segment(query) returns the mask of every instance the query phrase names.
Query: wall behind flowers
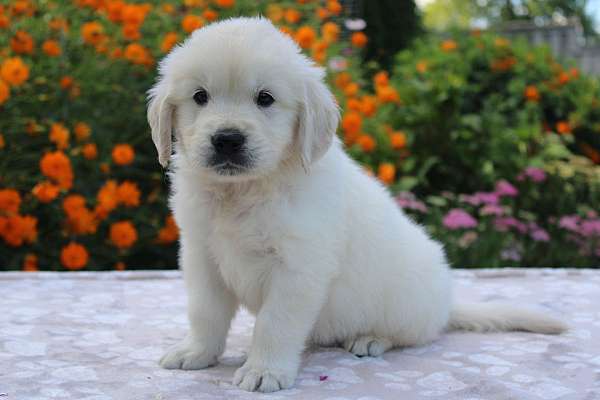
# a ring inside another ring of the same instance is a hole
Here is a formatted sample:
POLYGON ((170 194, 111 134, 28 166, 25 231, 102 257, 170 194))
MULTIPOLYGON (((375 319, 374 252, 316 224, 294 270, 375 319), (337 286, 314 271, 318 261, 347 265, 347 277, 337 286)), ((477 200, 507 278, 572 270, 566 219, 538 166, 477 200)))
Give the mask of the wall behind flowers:
POLYGON ((359 56, 370 40, 362 29, 342 34, 346 20, 338 1, 304 0, 293 1, 201 0, 129 2, 118 0, 31 1, 13 0, 0 9, 0 268, 19 269, 82 270, 175 267, 178 231, 166 207, 167 187, 165 175, 158 165, 145 118, 145 92, 154 82, 157 61, 194 30, 216 20, 239 15, 266 15, 328 71, 328 78, 344 112, 339 132, 351 154, 398 196, 399 204, 444 242, 454 265, 472 266, 531 265, 594 265, 600 262, 599 173, 600 119, 598 82, 556 62, 545 50, 533 49, 480 33, 458 34, 447 40, 427 36, 397 56, 391 74, 364 63, 359 56))

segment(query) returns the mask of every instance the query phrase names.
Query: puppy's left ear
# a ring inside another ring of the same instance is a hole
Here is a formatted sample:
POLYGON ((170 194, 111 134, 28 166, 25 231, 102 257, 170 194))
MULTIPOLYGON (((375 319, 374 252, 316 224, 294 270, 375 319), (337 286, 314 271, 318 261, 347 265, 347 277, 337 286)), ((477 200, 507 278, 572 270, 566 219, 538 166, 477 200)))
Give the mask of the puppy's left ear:
POLYGON ((297 137, 302 164, 305 170, 308 171, 310 166, 324 155, 329 148, 333 140, 340 119, 339 109, 333 95, 323 82, 324 73, 322 69, 313 67, 314 69, 310 77, 305 81, 303 91, 303 100, 300 106, 297 137))
POLYGON ((148 121, 151 128, 152 135, 152 139, 157 149, 159 162, 163 167, 167 166, 171 156, 172 146, 171 140, 172 136, 174 107, 169 101, 167 82, 160 80, 153 88, 149 90, 147 116, 148 121))

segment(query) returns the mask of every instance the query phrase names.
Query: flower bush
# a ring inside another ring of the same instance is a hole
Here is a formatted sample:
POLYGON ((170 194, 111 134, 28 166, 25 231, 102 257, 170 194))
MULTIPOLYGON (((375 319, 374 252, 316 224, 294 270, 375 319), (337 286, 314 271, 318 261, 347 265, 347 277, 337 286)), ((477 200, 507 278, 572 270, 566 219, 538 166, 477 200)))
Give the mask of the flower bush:
POLYGON ((157 61, 193 31, 213 21, 239 15, 263 15, 292 37, 307 54, 327 69, 329 82, 343 111, 339 133, 350 153, 394 192, 401 192, 399 202, 446 244, 453 263, 468 266, 495 266, 516 262, 533 265, 590 265, 597 261, 595 209, 600 209, 597 186, 600 139, 599 83, 555 62, 543 49, 531 49, 491 35, 457 35, 451 39, 427 37, 399 55, 392 75, 360 60, 369 39, 361 25, 344 19, 344 9, 337 0, 256 1, 248 0, 169 0, 161 1, 89 0, 49 1, 13 0, 0 6, 0 244, 0 268, 72 270, 176 267, 177 227, 166 206, 167 179, 158 166, 145 117, 145 93, 154 83, 157 61), (408 189, 425 201, 406 195, 408 189), (476 193, 469 196, 451 193, 476 193))

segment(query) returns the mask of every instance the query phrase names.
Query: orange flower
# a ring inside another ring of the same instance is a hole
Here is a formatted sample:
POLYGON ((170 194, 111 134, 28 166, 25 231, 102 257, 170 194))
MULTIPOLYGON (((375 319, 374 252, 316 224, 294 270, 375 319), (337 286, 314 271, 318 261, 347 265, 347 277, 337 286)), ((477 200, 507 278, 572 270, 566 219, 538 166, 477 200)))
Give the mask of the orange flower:
POLYGON ((125 249, 130 247, 136 242, 137 238, 137 232, 134 225, 129 221, 122 221, 112 224, 110 227, 109 237, 113 245, 120 249, 125 249))
POLYGON ((23 84, 29 77, 29 69, 25 63, 18 57, 11 58, 5 59, 0 68, 0 77, 5 82, 12 86, 19 86, 23 84))
POLYGON ((349 98, 347 101, 346 105, 346 109, 349 110, 357 112, 361 111, 361 101, 355 98, 349 98))
POLYGON ((348 112, 343 115, 341 126, 344 132, 352 134, 353 133, 357 133, 361 130, 362 126, 362 117, 356 112, 348 112))
POLYGON ((1 105, 7 101, 10 96, 10 88, 4 81, 0 79, 0 105, 1 105))
POLYGON ((135 152, 132 146, 128 144, 118 144, 114 146, 112 153, 112 158, 115 164, 123 166, 131 164, 134 160, 135 152))
POLYGON ((398 149, 404 148, 406 145, 406 136, 404 132, 398 131, 399 132, 394 132, 390 134, 390 144, 392 148, 397 150, 398 149))
POLYGON ((202 14, 203 18, 208 21, 210 22, 214 21, 218 18, 219 14, 214 10, 210 9, 206 9, 202 14))
POLYGON ((600 152, 599 152, 587 143, 581 143, 579 146, 583 154, 591 160, 596 164, 600 164, 600 152))
POLYGON ((539 92, 538 91, 536 87, 532 85, 530 85, 525 88, 524 95, 527 101, 534 102, 538 102, 540 98, 539 92))
POLYGON ((77 122, 74 127, 74 131, 77 141, 83 141, 88 139, 90 135, 91 131, 91 129, 88 124, 87 124, 83 122, 77 122))
POLYGON ((288 24, 295 24, 299 22, 301 18, 302 14, 298 10, 291 8, 284 11, 284 18, 288 24))
POLYGON ((342 6, 341 5, 338 1, 334 0, 331 0, 327 2, 327 10, 334 15, 339 15, 342 10, 342 6))
POLYGON ((60 123, 53 123, 50 130, 49 137, 50 141, 56 145, 58 149, 65 149, 69 144, 69 139, 70 133, 68 129, 64 125, 60 123))
POLYGON ((138 43, 132 43, 127 45, 124 52, 124 57, 128 60, 135 64, 142 65, 150 65, 153 63, 152 58, 149 51, 145 47, 138 43))
POLYGON ((276 4, 269 4, 267 7, 266 11, 266 15, 268 19, 269 19, 274 23, 279 23, 284 17, 284 11, 282 7, 280 5, 276 4))
POLYGON ((579 77, 579 69, 574 67, 569 70, 569 75, 570 73, 571 78, 576 79, 579 77))
POLYGON ((354 47, 361 48, 365 47, 368 41, 368 39, 366 35, 362 32, 354 32, 351 36, 351 43, 354 47))
POLYGON ((368 117, 372 116, 376 113, 377 109, 377 98, 373 96, 363 96, 362 100, 360 104, 360 110, 364 115, 368 117))
POLYGON ((561 71, 558 76, 558 80, 559 84, 563 85, 569 82, 571 78, 571 77, 567 72, 561 71))
POLYGON ((68 23, 65 19, 61 18, 52 18, 48 23, 49 28, 56 31, 60 31, 67 32, 68 30, 68 23))
POLYGON ((204 24, 202 19, 199 17, 195 15, 189 14, 184 17, 181 23, 181 25, 184 31, 188 33, 191 33, 197 29, 201 28, 204 24))
POLYGON ((126 266, 124 262, 120 261, 116 263, 115 262, 114 268, 115 270, 120 271, 124 271, 126 268, 126 266))
POLYGON ((141 36, 138 25, 127 24, 122 27, 122 33, 123 37, 127 40, 133 41, 134 40, 138 40, 142 37, 141 36))
POLYGON ((60 258, 62 265, 66 268, 70 270, 79 270, 85 267, 89 260, 89 256, 88 252, 84 246, 75 242, 70 242, 69 244, 62 248, 60 258))
POLYGON ((92 143, 88 143, 84 145, 82 149, 82 153, 85 158, 89 160, 92 160, 97 158, 98 152, 96 144, 92 143))
POLYGON ((332 22, 327 22, 322 25, 321 29, 321 33, 323 37, 323 41, 324 40, 329 43, 337 41, 339 36, 340 30, 339 26, 336 23, 332 22))
POLYGON ((558 121, 556 125, 556 131, 561 134, 567 134, 571 133, 572 130, 570 124, 566 121, 558 121))
POLYGON ((55 181, 62 189, 70 189, 72 185, 74 176, 72 170, 70 160, 62 151, 47 152, 40 160, 40 168, 43 175, 55 181))
POLYGON ((389 184, 393 183, 395 178, 396 170, 395 166, 391 163, 383 163, 379 165, 378 169, 378 173, 377 175, 379 179, 383 182, 387 184, 389 184))
POLYGON ((97 45, 104 41, 105 36, 104 35, 104 28, 100 23, 96 22, 89 22, 82 25, 81 30, 81 34, 85 43, 92 45, 97 45))
POLYGON ((345 88, 349 83, 351 83, 352 79, 350 74, 346 72, 342 72, 337 75, 336 74, 335 80, 334 82, 337 87, 341 89, 345 88))
POLYGON ((118 186, 117 191, 118 202, 128 207, 134 207, 139 206, 140 202, 140 192, 136 184, 132 182, 128 181, 124 181, 118 186))
POLYGON ((384 103, 400 103, 400 99, 399 95, 395 89, 390 86, 381 86, 376 88, 377 96, 378 100, 384 103))
POLYGON ((57 197, 59 193, 59 187, 47 181, 43 181, 34 186, 32 190, 33 195, 42 203, 49 203, 57 197))
POLYGON ((125 25, 136 26, 140 26, 144 22, 146 15, 150 9, 149 5, 143 4, 127 4, 122 8, 121 15, 121 19, 125 25))
POLYGON ((22 270, 28 272, 34 272, 38 271, 38 257, 34 254, 29 253, 24 258, 22 270))
POLYGON ((107 14, 109 19, 113 22, 120 22, 122 19, 122 14, 125 4, 122 0, 108 0, 105 5, 107 14))
POLYGON ((457 49, 458 48, 458 44, 453 40, 450 39, 443 41, 440 46, 441 50, 445 52, 451 52, 457 49))
POLYGON ((175 45, 178 41, 179 40, 178 35, 176 32, 170 32, 165 35, 163 39, 160 47, 162 52, 165 53, 169 52, 175 45))
POLYGON ((329 17, 329 12, 326 8, 320 7, 318 7, 315 11, 316 15, 318 19, 323 20, 329 17))
POLYGON ((64 198, 62 204, 63 210, 67 216, 71 216, 77 214, 82 210, 86 208, 85 205, 85 199, 82 195, 76 194, 70 194, 64 198))
POLYGON ((344 87, 343 91, 345 96, 347 97, 351 97, 357 95, 359 90, 359 86, 357 83, 353 82, 351 82, 344 87))
POLYGON ((10 20, 8 16, 1 14, 0 15, 0 29, 4 29, 10 26, 10 20))
POLYGON ((387 72, 385 71, 380 71, 374 75, 373 80, 376 87, 383 86, 388 86, 389 84, 389 77, 387 72))
POLYGON ((235 3, 235 0, 216 0, 216 3, 219 7, 224 8, 230 8, 234 7, 235 3))
POLYGON ((31 243, 37 239, 37 218, 30 216, 25 216, 14 215, 6 217, 0 216, 0 237, 2 237, 9 246, 16 247, 21 246, 24 242, 31 243))
POLYGON ((73 84, 74 81, 72 77, 70 76, 63 76, 60 81, 60 85, 62 89, 66 89, 70 88, 73 84))
POLYGON ((32 54, 34 49, 34 42, 32 37, 25 31, 20 30, 16 32, 14 37, 10 39, 10 44, 11 48, 15 53, 20 54, 32 54))
POLYGON ((418 62, 417 61, 416 68, 417 72, 421 73, 419 74, 424 74, 428 69, 428 64, 426 61, 422 60, 418 62))
POLYGON ((168 14, 173 14, 175 11, 175 6, 172 4, 168 3, 164 3, 161 7, 162 11, 168 14))
POLYGON ((75 212, 69 214, 67 220, 67 224, 69 231, 73 234, 92 234, 96 233, 98 224, 99 222, 94 212, 90 211, 89 209, 84 207, 75 212))
POLYGON ((108 180, 102 187, 98 192, 97 196, 97 200, 98 204, 96 212, 100 218, 104 218, 113 210, 118 206, 119 199, 118 196, 118 187, 117 183, 113 180, 108 180))
POLYGON ((21 202, 21 198, 19 192, 13 189, 2 189, 0 192, 0 215, 9 215, 18 214, 21 202))
POLYGON ((492 71, 507 71, 511 69, 517 62, 517 61, 515 57, 505 57, 507 58, 498 59, 491 62, 491 67, 492 71))
POLYGON ((179 230, 174 219, 172 215, 170 215, 165 218, 165 226, 159 230, 157 241, 162 244, 168 244, 173 242, 177 240, 179 236, 179 230))
POLYGON ((42 45, 42 49, 47 56, 55 57, 61 55, 62 51, 60 46, 58 42, 55 40, 46 40, 42 45))
POLYGON ((368 153, 372 152, 375 148, 376 147, 376 143, 374 139, 370 136, 366 134, 363 134, 357 137, 356 143, 360 146, 363 151, 368 153))
POLYGON ((313 28, 309 26, 301 26, 297 31, 294 37, 295 40, 301 48, 306 49, 310 48, 313 44, 316 38, 316 34, 313 28))
POLYGON ((0 136, 0 150, 2 150, 5 146, 5 140, 3 135, 1 133, 0 136))

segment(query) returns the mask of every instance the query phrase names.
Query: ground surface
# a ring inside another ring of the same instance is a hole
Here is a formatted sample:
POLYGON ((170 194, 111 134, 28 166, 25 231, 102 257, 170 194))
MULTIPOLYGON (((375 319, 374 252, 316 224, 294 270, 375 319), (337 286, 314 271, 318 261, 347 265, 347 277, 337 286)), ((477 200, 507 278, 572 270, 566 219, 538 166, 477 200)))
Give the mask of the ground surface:
POLYGON ((47 273, 0 273, 0 400, 76 399, 81 400, 135 400, 263 399, 303 399, 358 400, 431 398, 468 400, 513 399, 600 399, 600 270, 482 270, 474 272, 457 270, 455 274, 457 297, 462 300, 506 301, 520 305, 537 305, 565 319, 573 329, 562 337, 520 333, 487 334, 453 333, 444 335, 439 341, 424 347, 391 351, 378 358, 358 358, 340 349, 314 349, 307 352, 299 377, 293 389, 267 395, 243 392, 230 384, 235 369, 241 364, 250 342, 253 320, 245 311, 238 315, 230 333, 227 352, 217 367, 200 371, 176 371, 159 369, 157 361, 164 349, 184 336, 186 325, 183 285, 178 272, 142 272, 59 274, 47 273))

